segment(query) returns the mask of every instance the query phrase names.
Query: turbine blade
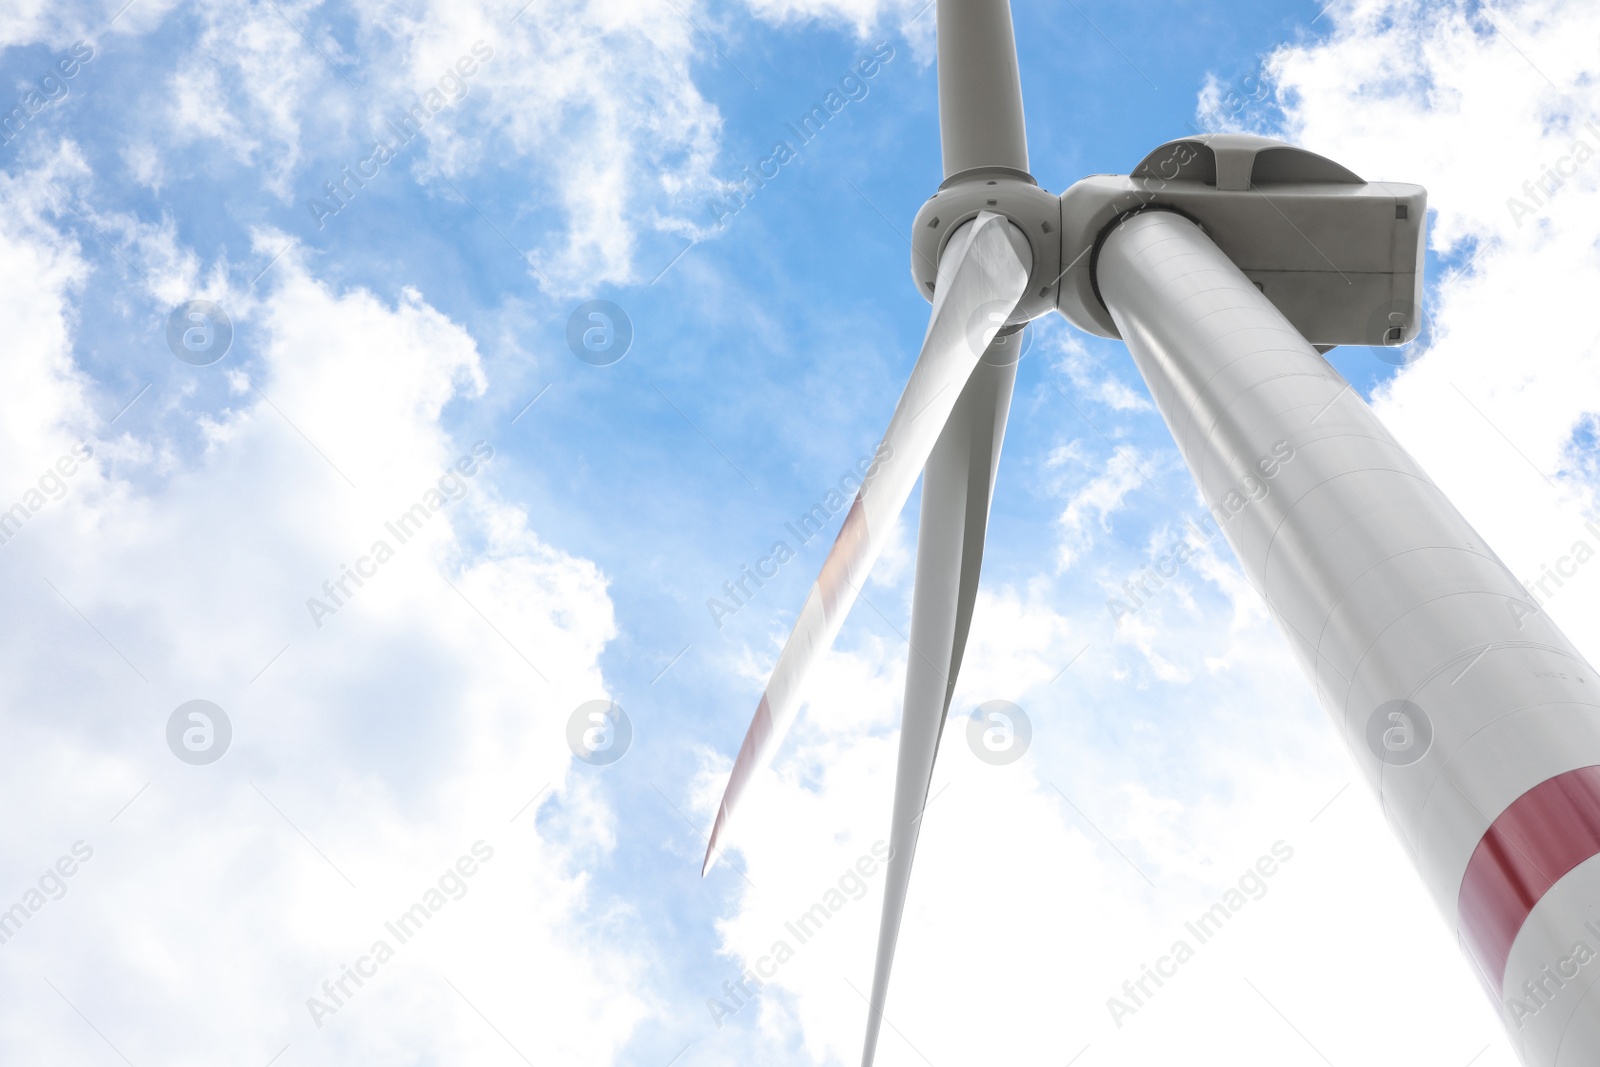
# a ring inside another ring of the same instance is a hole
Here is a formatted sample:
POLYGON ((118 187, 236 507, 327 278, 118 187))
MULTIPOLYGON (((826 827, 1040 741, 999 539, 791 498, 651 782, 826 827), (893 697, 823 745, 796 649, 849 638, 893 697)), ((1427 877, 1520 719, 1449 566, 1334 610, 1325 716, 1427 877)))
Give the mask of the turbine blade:
POLYGON ((1022 234, 1001 216, 984 211, 953 234, 940 261, 933 308, 923 347, 868 473, 777 662, 735 762, 711 833, 702 873, 709 871, 730 818, 755 775, 768 761, 789 728, 800 701, 802 684, 819 655, 831 645, 882 547, 883 540, 901 510, 982 353, 1026 290, 1032 255, 1022 234))
MULTIPOLYGON (((977 589, 993 485, 1016 374, 1015 360, 999 364, 985 360, 972 375, 925 466, 909 652, 886 884, 862 1065, 872 1067, 912 867, 942 730, 946 721, 969 630, 977 589)), ((1010 335, 1020 346, 1021 334, 1010 335)))
POLYGON ((1029 167, 1019 72, 1009 0, 937 0, 937 51, 941 138, 945 178, 975 169, 1001 167, 1027 174, 1029 167))

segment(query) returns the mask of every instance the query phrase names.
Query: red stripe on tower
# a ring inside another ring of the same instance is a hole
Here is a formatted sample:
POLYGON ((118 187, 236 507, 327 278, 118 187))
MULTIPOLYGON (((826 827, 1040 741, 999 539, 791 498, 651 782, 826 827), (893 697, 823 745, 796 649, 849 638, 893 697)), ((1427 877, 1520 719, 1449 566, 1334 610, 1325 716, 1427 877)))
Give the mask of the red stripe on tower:
POLYGON ((1461 939, 1497 1004, 1502 996, 1506 967, 1516 937, 1533 909, 1551 887, 1586 860, 1600 853, 1600 765, 1572 770, 1545 781, 1518 797, 1490 826, 1475 849, 1463 877, 1458 902, 1461 939))

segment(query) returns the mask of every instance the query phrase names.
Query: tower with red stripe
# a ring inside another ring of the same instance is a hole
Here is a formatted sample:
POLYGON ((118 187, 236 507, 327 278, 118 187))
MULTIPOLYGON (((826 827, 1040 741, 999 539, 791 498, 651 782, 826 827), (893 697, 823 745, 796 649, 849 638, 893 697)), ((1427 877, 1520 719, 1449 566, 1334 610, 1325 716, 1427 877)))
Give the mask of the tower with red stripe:
POLYGON ((1147 210, 1115 223, 1101 243, 1093 279, 1206 498, 1251 581, 1263 596, 1425 881, 1497 1005, 1525 1063, 1539 1067, 1593 1067, 1600 1059, 1600 679, 1489 547, 1341 377, 1195 221, 1173 211, 1147 210), (1283 446, 1294 451, 1248 508, 1216 507, 1283 446))

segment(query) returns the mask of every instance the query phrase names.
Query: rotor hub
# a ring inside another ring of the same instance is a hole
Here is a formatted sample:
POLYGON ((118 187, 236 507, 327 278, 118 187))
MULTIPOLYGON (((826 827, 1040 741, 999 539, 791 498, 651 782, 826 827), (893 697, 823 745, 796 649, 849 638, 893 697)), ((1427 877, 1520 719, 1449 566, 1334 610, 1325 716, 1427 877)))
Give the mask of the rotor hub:
POLYGON ((1019 325, 1054 310, 1061 271, 1061 205, 1058 198, 1038 186, 1029 175, 1006 167, 965 171, 950 178, 920 208, 913 224, 911 268, 918 291, 931 302, 934 296, 938 263, 953 232, 985 210, 1006 217, 1025 237, 1032 251, 1029 287, 1007 324, 1019 325))

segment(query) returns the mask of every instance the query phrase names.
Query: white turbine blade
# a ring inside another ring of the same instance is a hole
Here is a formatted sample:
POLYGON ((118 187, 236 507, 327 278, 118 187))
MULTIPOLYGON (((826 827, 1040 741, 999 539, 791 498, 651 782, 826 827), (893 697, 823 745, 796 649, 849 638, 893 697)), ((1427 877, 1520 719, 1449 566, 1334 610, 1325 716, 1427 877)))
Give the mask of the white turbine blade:
MULTIPOLYGON (((977 588, 994 479, 1015 378, 1015 361, 996 366, 985 360, 973 374, 927 462, 924 478, 910 641, 886 884, 862 1065, 872 1067, 914 857, 938 747, 968 634, 977 588)), ((1020 334, 1011 337, 1020 346, 1020 334)))
POLYGON ((952 235, 940 262, 932 313, 921 351, 870 469, 777 662, 738 755, 710 837, 702 874, 710 869, 729 819, 757 771, 764 767, 789 728, 800 701, 802 684, 818 656, 832 644, 966 383, 986 347, 1026 290, 1032 257, 1023 234, 1001 216, 984 211, 952 235))
POLYGON ((946 178, 974 169, 998 166, 1026 174, 1029 169, 1019 72, 1009 0, 938 0, 937 17, 938 78, 942 150, 946 178))

